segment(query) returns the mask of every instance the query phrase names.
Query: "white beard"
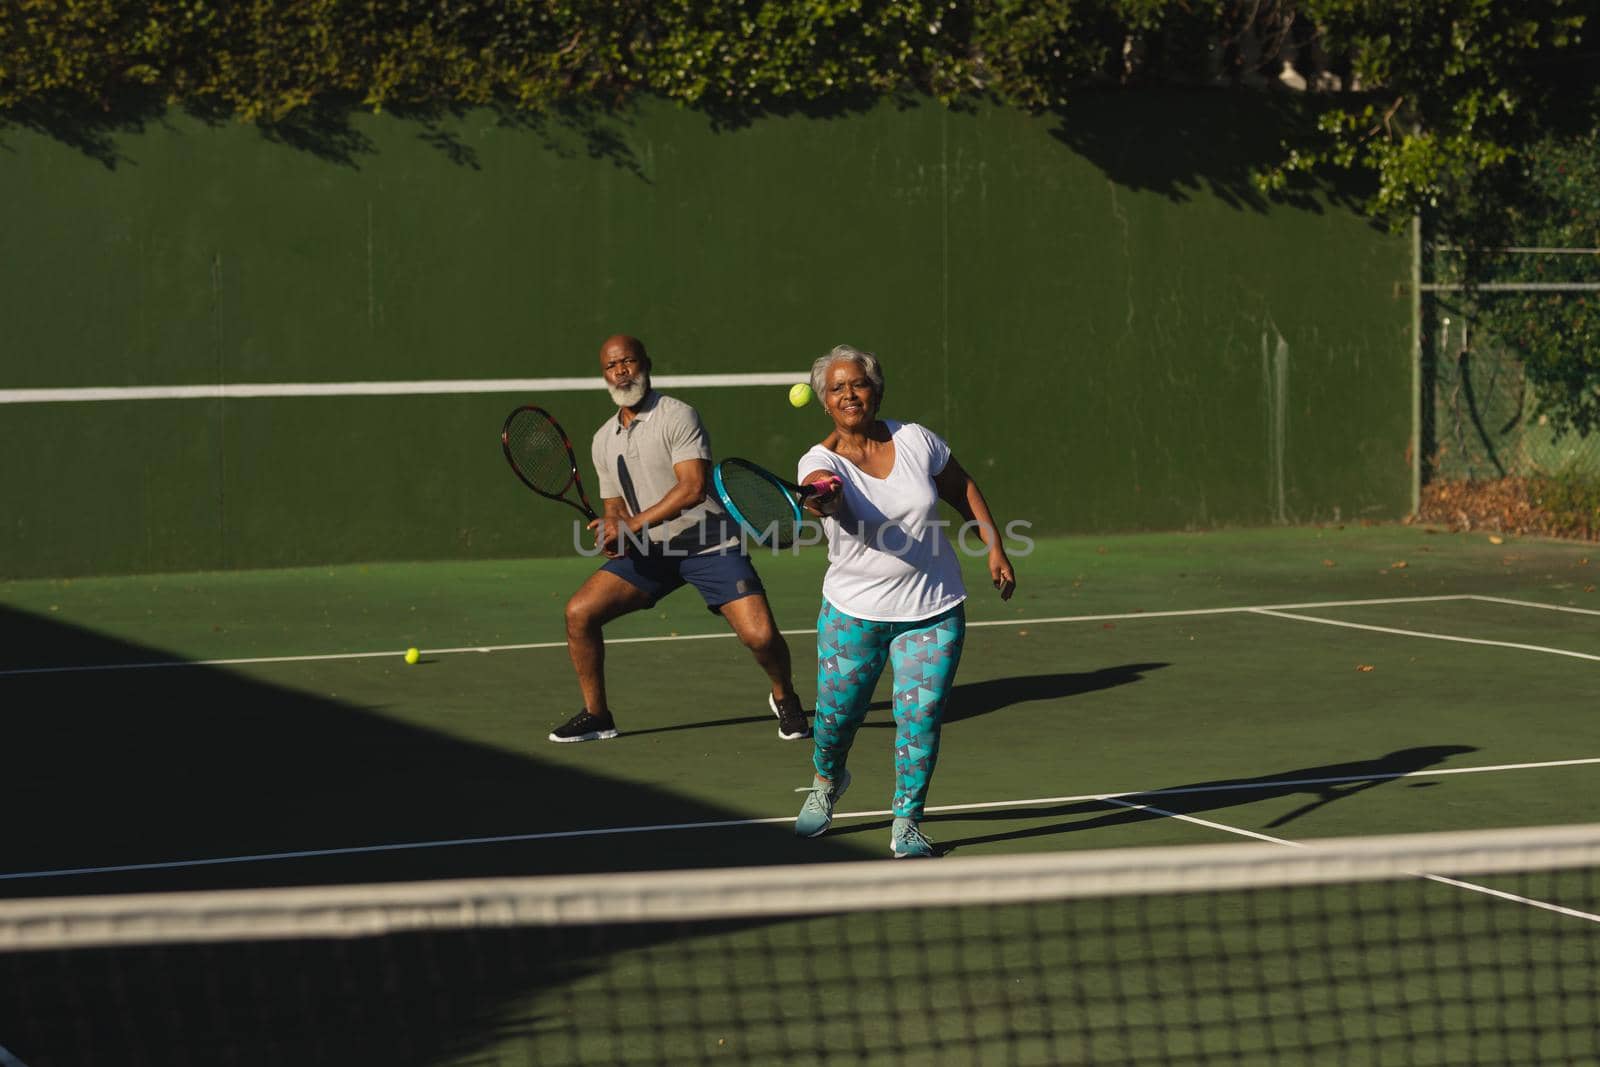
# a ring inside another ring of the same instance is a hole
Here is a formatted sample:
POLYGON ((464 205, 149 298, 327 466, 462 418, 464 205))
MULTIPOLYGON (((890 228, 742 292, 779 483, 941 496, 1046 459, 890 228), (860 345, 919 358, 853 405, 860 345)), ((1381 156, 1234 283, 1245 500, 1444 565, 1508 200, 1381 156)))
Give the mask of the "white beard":
POLYGON ((614 386, 607 382, 607 390, 615 404, 620 408, 634 406, 642 401, 649 389, 649 383, 647 378, 642 377, 634 379, 628 386, 614 386))

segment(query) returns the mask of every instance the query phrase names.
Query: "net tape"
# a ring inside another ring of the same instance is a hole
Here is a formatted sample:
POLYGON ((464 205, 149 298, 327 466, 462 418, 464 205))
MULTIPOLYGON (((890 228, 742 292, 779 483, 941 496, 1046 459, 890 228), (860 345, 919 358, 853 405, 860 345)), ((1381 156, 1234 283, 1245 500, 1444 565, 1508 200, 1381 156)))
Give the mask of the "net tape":
MULTIPOLYGON (((1600 824, 1331 839, 1295 846, 1250 843, 945 859, 930 864, 854 863, 330 886, 29 899, 0 902, 0 951, 245 940, 364 937, 404 932, 500 927, 669 922, 818 915, 837 913, 1225 891, 1600 867, 1600 824)), ((1600 922, 1600 917, 1576 911, 1572 915, 1600 922)))

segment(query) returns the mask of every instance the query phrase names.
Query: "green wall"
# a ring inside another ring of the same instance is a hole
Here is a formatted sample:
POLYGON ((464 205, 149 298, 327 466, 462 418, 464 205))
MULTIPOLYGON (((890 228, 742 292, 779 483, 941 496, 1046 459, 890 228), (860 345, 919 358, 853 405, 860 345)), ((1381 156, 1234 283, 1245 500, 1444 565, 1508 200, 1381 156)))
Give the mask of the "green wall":
MULTIPOLYGON (((877 351, 889 372, 888 415, 924 421, 947 436, 1001 513, 1045 532, 1181 528, 1399 516, 1409 508, 1410 378, 1407 248, 1326 194, 1268 204, 1244 180, 1284 127, 1276 104, 1237 93, 1153 93, 1090 98, 1064 117, 890 106, 839 117, 772 117, 722 130, 699 114, 657 104, 605 122, 599 138, 554 124, 532 130, 482 111, 434 124, 358 115, 346 134, 347 157, 273 142, 246 125, 208 125, 181 115, 117 136, 112 159, 16 127, 0 129, 0 388, 568 376, 593 373, 599 340, 617 330, 645 338, 661 373, 789 371, 843 341, 877 351)), ((522 396, 447 396, 0 404, 0 577, 569 552, 568 511, 533 497, 506 470, 496 439, 500 419, 522 396)), ((779 387, 679 390, 706 415, 719 454, 744 454, 783 469, 828 429, 819 408, 792 411, 779 387)), ((602 392, 568 392, 542 397, 582 442, 611 408, 602 392)))

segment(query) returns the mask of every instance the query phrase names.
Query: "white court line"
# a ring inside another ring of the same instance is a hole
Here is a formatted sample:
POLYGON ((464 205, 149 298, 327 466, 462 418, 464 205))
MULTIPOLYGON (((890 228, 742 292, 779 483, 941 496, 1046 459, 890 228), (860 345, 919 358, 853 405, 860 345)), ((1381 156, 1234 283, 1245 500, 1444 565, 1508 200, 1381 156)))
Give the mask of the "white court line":
MULTIPOLYGON (((1303 609, 1447 601, 1472 599, 1466 594, 1317 602, 1271 605, 995 620, 969 622, 968 627, 1020 626, 1246 613, 1270 610, 1303 609)), ((390 657, 403 655, 404 649, 348 653, 145 662, 141 663, 59 666, 0 670, 0 677, 20 675, 120 670, 249 665, 390 657)), ((485 646, 467 646, 426 650, 425 655, 499 652, 567 648, 565 640, 485 646)), ((732 631, 705 633, 625 638, 607 638, 607 645, 733 638, 732 631)), ((806 635, 816 632, 810 627, 780 630, 786 636, 806 635)))
MULTIPOLYGON (((281 860, 342 856, 451 847, 596 837, 626 834, 746 827, 792 823, 793 816, 597 828, 306 850, 169 861, 49 870, 0 873, 0 881, 176 869, 281 860)), ((1365 781, 1600 764, 1600 757, 1555 761, 1305 779, 1270 780, 1068 796, 928 807, 927 813, 946 813, 1093 801, 1120 803, 1117 798, 1307 786, 1353 781, 1365 781)), ((880 817, 892 814, 889 809, 836 813, 835 820, 880 817)))
POLYGON ((1579 608, 1573 606, 1555 605, 1484 595, 1471 595, 1470 599, 1494 603, 1570 613, 1600 616, 1600 610, 1579 608))
POLYGON ((1055 623, 1178 617, 1257 612, 1269 610, 1287 610, 1439 602, 1472 599, 1470 594, 1442 595, 1311 602, 1200 609, 1185 609, 1161 611, 1138 611, 1113 614, 1060 616, 1012 620, 992 620, 968 623, 967 628, 1009 625, 1033 625, 1055 623))
POLYGON ((1453 642, 1507 648, 1544 653, 1600 662, 1600 655, 1513 642, 1473 638, 1379 626, 1301 615, 1269 608, 1252 609, 1255 613, 1272 617, 1375 632, 1453 642))
MULTIPOLYGON (((187 399, 231 399, 347 396, 446 395, 497 393, 538 393, 599 390, 605 388, 603 379, 596 374, 587 376, 517 379, 478 379, 296 383, 221 383, 190 385, 0 389, 0 404, 187 399)), ((662 375, 652 376, 652 385, 667 388, 782 386, 809 380, 809 371, 794 372, 662 375)))
POLYGON ((1258 840, 1263 842, 1300 848, 1309 846, 1300 843, 1266 834, 1208 820, 1194 816, 1175 812, 1150 805, 1138 804, 1108 796, 1107 803, 1130 810, 1153 813, 1210 829, 1258 840))
MULTIPOLYGON (((401 650, 266 657, 250 657, 195 661, 159 661, 140 663, 8 669, 0 672, 0 677, 16 675, 217 666, 230 666, 396 657, 404 654, 401 650)), ((441 649, 429 649, 423 654, 428 656, 467 653, 488 653, 509 651, 566 648, 566 641, 555 641, 491 646, 469 646, 441 649)), ((606 645, 670 641, 686 641, 731 638, 736 635, 730 632, 625 638, 607 638, 606 645)), ((810 633, 814 630, 782 630, 786 634, 810 633)))
MULTIPOLYGON (((1301 779, 1240 782, 1166 788, 1125 793, 1097 794, 1040 798, 1030 800, 990 802, 927 808, 928 812, 952 812, 1103 800, 1132 796, 1157 796, 1180 795, 1198 792, 1220 792, 1258 790, 1265 788, 1335 784, 1358 781, 1390 780, 1398 778, 1537 769, 1600 764, 1600 757, 1565 760, 1455 768, 1427 769, 1409 772, 1394 772, 1301 779)), ((835 818, 853 817, 846 813, 835 818)))
MULTIPOLYGON (((1431 874, 1416 874, 1421 878, 1465 890, 1495 897, 1528 906, 1600 924, 1600 914, 1590 913, 1452 878, 1431 874)), ((1261 833, 1155 807, 1151 805, 1135 804, 1107 797, 1108 803, 1138 811, 1145 811, 1234 835, 1296 848, 1307 848, 1315 845, 1275 837, 1261 833)))
POLYGON ((296 859, 319 858, 450 847, 511 843, 620 834, 739 827, 793 822, 793 816, 759 819, 718 820, 692 823, 615 827, 593 830, 543 832, 428 841, 304 850, 195 859, 0 874, 0 881, 175 869, 296 859))

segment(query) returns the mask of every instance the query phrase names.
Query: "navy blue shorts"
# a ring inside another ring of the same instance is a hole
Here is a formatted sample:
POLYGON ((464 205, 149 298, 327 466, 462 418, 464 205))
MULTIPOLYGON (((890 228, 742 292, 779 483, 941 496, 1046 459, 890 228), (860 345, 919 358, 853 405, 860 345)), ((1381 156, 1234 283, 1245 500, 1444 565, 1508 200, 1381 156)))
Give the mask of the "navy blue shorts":
POLYGON ((685 584, 693 584, 711 612, 718 613, 724 604, 752 595, 764 593, 764 588, 747 554, 740 548, 691 556, 642 554, 632 550, 625 556, 607 561, 601 569, 624 579, 647 594, 652 605, 685 584))

